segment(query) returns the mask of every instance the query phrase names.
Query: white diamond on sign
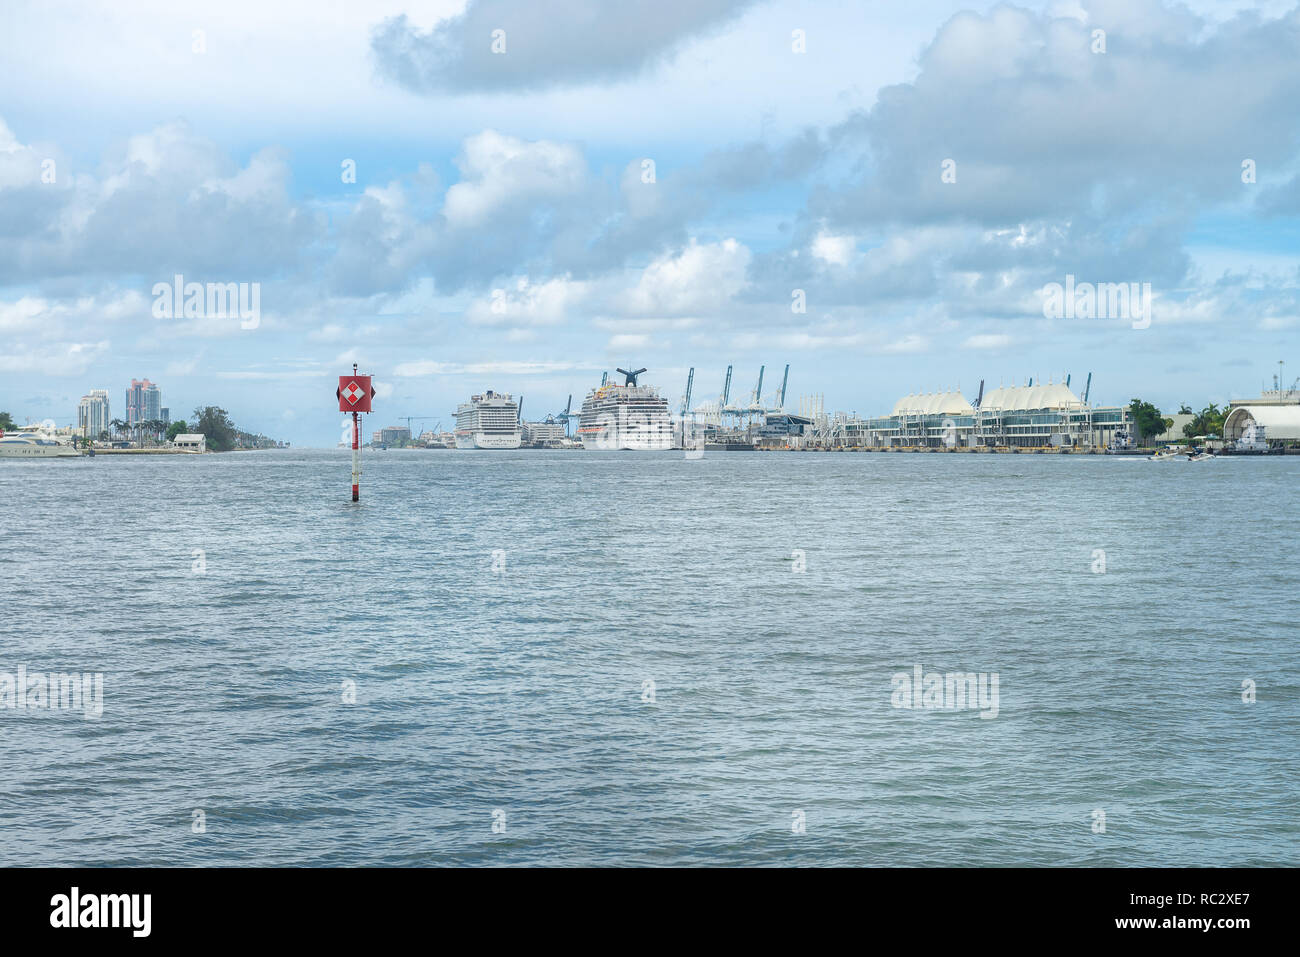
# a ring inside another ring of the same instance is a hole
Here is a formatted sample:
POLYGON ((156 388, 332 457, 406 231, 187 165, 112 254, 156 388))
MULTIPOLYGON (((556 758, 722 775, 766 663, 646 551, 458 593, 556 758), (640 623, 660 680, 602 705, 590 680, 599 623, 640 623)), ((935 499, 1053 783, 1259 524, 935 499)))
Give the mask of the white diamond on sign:
POLYGON ((363 393, 360 387, 354 381, 344 390, 344 394, 348 399, 349 402, 354 404, 362 397, 363 393))

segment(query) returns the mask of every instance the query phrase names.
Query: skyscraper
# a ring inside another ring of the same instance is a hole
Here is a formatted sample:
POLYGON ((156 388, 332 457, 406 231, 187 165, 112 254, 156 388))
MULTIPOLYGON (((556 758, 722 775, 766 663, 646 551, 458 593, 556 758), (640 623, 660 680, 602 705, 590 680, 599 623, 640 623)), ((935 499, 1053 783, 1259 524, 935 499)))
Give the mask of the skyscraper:
POLYGON ((107 390, 92 390, 80 399, 78 410, 78 431, 84 436, 91 439, 97 439, 101 433, 108 430, 108 425, 111 419, 109 396, 107 390))
POLYGON ((126 393, 126 420, 129 426, 139 422, 161 419, 161 396, 159 388, 147 379, 141 380, 133 380, 131 386, 126 393))

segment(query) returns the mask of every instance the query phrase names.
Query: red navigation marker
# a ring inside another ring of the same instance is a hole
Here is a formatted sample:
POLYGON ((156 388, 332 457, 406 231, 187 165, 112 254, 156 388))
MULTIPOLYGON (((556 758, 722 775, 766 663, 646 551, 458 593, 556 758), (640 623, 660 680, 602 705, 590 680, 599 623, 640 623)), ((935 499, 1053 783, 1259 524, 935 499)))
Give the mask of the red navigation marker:
POLYGON ((340 412, 352 412, 353 426, 352 455, 352 501, 359 501, 360 457, 360 413, 368 413, 372 411, 371 402, 375 394, 370 375, 357 375, 355 363, 353 375, 339 377, 339 385, 336 391, 340 412))
POLYGON ((347 376, 340 376, 338 389, 336 393, 339 400, 339 410, 343 412, 371 412, 371 401, 375 394, 370 375, 353 375, 347 376))

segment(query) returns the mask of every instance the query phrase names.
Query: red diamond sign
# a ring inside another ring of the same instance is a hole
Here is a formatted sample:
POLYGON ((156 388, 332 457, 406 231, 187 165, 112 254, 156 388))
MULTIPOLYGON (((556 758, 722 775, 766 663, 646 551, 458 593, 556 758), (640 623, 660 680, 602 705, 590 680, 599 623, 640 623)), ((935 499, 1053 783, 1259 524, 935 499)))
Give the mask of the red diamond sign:
POLYGON ((337 394, 339 399, 339 410, 345 412, 370 412, 373 392, 370 376, 353 375, 339 377, 339 386, 337 394))

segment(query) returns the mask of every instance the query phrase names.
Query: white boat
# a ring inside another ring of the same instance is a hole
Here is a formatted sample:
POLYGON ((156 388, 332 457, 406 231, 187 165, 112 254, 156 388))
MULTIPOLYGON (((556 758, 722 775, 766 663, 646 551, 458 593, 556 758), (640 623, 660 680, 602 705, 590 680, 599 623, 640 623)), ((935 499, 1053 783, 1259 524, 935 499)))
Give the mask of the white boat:
POLYGON ((480 395, 473 395, 469 401, 458 406, 456 417, 455 444, 457 449, 489 449, 493 450, 516 449, 520 447, 522 434, 519 418, 519 407, 509 394, 495 393, 489 390, 480 395))
POLYGON ((65 458, 80 457, 81 452, 74 447, 61 441, 41 426, 26 426, 18 429, 0 433, 0 458, 65 458))
POLYGON ((607 383, 591 391, 584 401, 579 418, 578 438, 586 449, 652 451, 672 449, 674 444, 674 432, 666 400, 659 393, 656 387, 638 385, 637 377, 647 370, 643 368, 635 371, 617 370, 625 376, 625 384, 607 383))

